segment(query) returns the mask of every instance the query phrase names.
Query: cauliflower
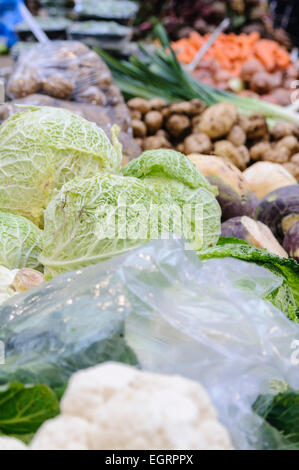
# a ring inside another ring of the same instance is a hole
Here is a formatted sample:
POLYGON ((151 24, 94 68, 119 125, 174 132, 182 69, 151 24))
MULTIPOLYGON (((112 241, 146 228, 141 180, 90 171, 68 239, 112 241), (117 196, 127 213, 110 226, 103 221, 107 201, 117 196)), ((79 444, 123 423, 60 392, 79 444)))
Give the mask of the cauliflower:
POLYGON ((46 421, 39 429, 30 445, 30 450, 88 450, 88 433, 90 425, 88 422, 78 417, 67 416, 62 414, 56 418, 46 421))
POLYGON ((32 444, 33 449, 48 447, 52 441, 51 448, 68 449, 80 445, 91 450, 123 449, 232 449, 227 430, 218 421, 216 412, 207 393, 200 384, 180 377, 159 375, 140 371, 132 367, 114 363, 106 363, 74 374, 69 383, 61 403, 61 416, 44 424, 36 436, 32 444), (80 430, 79 434, 75 432, 76 425, 71 422, 77 419, 83 424, 77 426, 80 430))
MULTIPOLYGON (((140 371, 132 367, 114 363, 106 363, 89 369, 75 373, 71 379, 61 403, 61 415, 44 423, 37 432, 29 448, 31 450, 179 450, 231 450, 232 446, 228 432, 218 421, 216 412, 207 393, 201 385, 193 381, 177 376, 167 376, 140 371)), ((0 450, 23 450, 28 448, 15 438, 0 438, 0 450)))
POLYGON ((61 402, 61 411, 65 414, 82 418, 88 421, 93 421, 95 410, 103 406, 115 393, 125 389, 131 381, 139 375, 138 371, 131 367, 116 363, 105 363, 105 364, 87 369, 76 373, 70 379, 67 389, 61 402))
POLYGON ((27 450, 27 447, 22 442, 15 438, 5 437, 0 437, 0 451, 8 451, 23 450, 27 450))

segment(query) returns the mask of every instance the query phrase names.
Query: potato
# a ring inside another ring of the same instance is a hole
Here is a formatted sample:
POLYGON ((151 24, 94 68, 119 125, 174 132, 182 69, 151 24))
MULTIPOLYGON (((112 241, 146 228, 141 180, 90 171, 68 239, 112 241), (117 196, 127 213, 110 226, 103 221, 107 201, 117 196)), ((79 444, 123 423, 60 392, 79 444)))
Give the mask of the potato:
POLYGON ((143 144, 143 149, 146 150, 154 150, 162 148, 171 148, 171 145, 169 141, 163 136, 159 135, 154 135, 156 136, 151 136, 144 139, 143 144))
POLYGON ((214 148, 214 154, 218 156, 228 158, 236 167, 243 171, 246 167, 246 165, 249 161, 249 155, 246 147, 236 147, 230 142, 226 140, 216 141, 214 148))
POLYGON ((149 99, 149 104, 151 108, 151 109, 156 110, 160 110, 166 106, 166 101, 164 99, 157 97, 159 98, 154 98, 150 100, 149 99))
POLYGON ((286 106, 291 105, 291 93, 294 91, 289 89, 283 88, 278 88, 272 91, 273 96, 277 99, 279 104, 282 106, 286 106))
POLYGON ((290 154, 288 148, 284 146, 279 146, 281 147, 271 147, 271 149, 266 151, 262 156, 262 160, 264 161, 268 161, 281 164, 286 163, 289 159, 290 154))
POLYGON ((250 81, 250 89, 255 92, 259 94, 264 94, 270 92, 276 88, 281 86, 282 82, 282 76, 281 72, 273 74, 265 71, 263 72, 258 72, 253 75, 250 81))
POLYGON ((200 133, 196 134, 192 134, 185 139, 184 142, 184 154, 199 153, 209 153, 212 149, 212 143, 209 137, 209 136, 204 133, 200 133))
POLYGON ((192 99, 194 100, 174 103, 163 109, 163 115, 164 117, 168 117, 172 115, 173 114, 184 114, 191 117, 196 115, 202 113, 205 108, 205 105, 201 100, 197 99, 192 99))
POLYGON ((187 156, 198 169, 210 182, 210 183, 218 187, 218 194, 217 198, 222 210, 222 222, 232 217, 243 215, 247 215, 252 216, 259 201, 257 201, 253 198, 248 185, 240 170, 228 160, 220 157, 218 157, 193 153, 187 156))
POLYGON ((179 152, 184 154, 185 152, 185 147, 183 142, 179 143, 176 147, 176 150, 179 152))
POLYGON ((138 121, 142 120, 142 113, 140 111, 136 110, 132 110, 130 113, 130 116, 132 120, 140 120, 138 121))
POLYGON ((135 110, 139 111, 143 114, 145 114, 151 110, 151 107, 150 102, 142 98, 137 98, 139 97, 129 100, 127 104, 130 110, 135 110))
POLYGON ((241 127, 245 133, 246 135, 248 130, 248 129, 250 125, 250 121, 248 117, 244 115, 239 115, 237 121, 237 125, 241 127))
POLYGON ((270 162, 263 161, 255 163, 244 171, 243 175, 248 185, 251 190, 257 197, 261 199, 268 194, 278 188, 285 186, 296 184, 296 180, 282 165, 270 162))
POLYGON ((249 82, 256 73, 265 71, 264 67, 258 59, 251 59, 244 63, 241 70, 241 77, 244 81, 249 82))
POLYGON ((158 111, 150 111, 144 115, 144 120, 149 134, 153 134, 157 132, 162 126, 163 122, 163 118, 162 114, 158 111))
POLYGON ((285 148, 286 148, 290 156, 297 152, 298 150, 298 142, 295 136, 291 135, 289 135, 279 140, 276 144, 276 149, 285 148))
POLYGON ((293 135, 296 131, 295 127, 293 124, 285 122, 277 122, 271 132, 272 137, 273 135, 274 140, 279 140, 287 136, 289 136, 293 135))
POLYGON ((227 139, 229 141, 234 145, 236 146, 236 147, 245 145, 247 137, 245 132, 240 125, 235 125, 228 134, 227 139))
POLYGON ((263 138, 268 135, 268 128, 266 120, 263 114, 255 113, 250 116, 247 131, 247 138, 251 140, 255 140, 263 138))
POLYGON ((250 155, 251 159, 255 161, 262 160, 265 153, 272 150, 271 144, 268 142, 259 142, 251 147, 250 150, 250 155))
POLYGON ((170 134, 171 135, 175 138, 179 138, 183 136, 188 129, 189 129, 191 125, 191 121, 190 120, 186 115, 180 114, 173 114, 167 119, 166 124, 166 128, 170 134))
POLYGON ((268 250, 268 251, 281 257, 288 257, 287 253, 284 249, 278 242, 268 227, 262 223, 258 222, 247 216, 240 217, 235 217, 224 222, 221 228, 221 236, 226 237, 235 237, 245 241, 259 248, 268 250))
POLYGON ((238 118, 237 108, 232 104, 227 102, 223 102, 212 106, 205 110, 202 115, 199 125, 199 130, 207 134, 210 138, 215 139, 223 137, 227 135, 236 123, 238 118))
POLYGON ((137 120, 132 120, 132 124, 133 134, 134 137, 145 137, 147 133, 147 129, 146 126, 143 121, 137 120))

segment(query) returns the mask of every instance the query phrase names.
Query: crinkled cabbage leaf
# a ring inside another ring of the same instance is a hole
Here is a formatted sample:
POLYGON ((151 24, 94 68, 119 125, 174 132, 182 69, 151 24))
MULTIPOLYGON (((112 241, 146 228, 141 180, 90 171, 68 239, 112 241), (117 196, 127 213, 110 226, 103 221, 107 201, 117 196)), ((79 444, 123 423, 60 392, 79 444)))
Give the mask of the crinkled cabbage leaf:
MULTIPOLYGON (((217 195, 217 188, 211 185, 190 160, 184 155, 173 150, 162 149, 158 150, 152 150, 144 152, 140 157, 131 161, 122 169, 122 173, 126 176, 133 176, 142 180, 146 185, 150 185, 154 190, 161 201, 166 200, 171 200, 179 206, 184 215, 184 218, 190 221, 189 226, 194 234, 195 243, 192 244, 195 249, 201 249, 214 246, 219 238, 221 210, 214 196, 217 195), (198 209, 197 214, 188 210, 191 206, 198 209)), ((190 238, 186 233, 182 233, 187 239, 190 238)))
POLYGON ((152 150, 144 152, 140 157, 129 162, 122 170, 123 176, 133 176, 137 178, 144 179, 155 177, 156 179, 161 178, 161 182, 168 183, 168 180, 176 180, 193 189, 201 187, 217 195, 217 188, 211 185, 195 166, 186 156, 179 152, 172 150, 161 149, 157 150, 152 150))
POLYGON ((113 147, 103 130, 96 125, 67 110, 49 107, 35 108, 15 114, 0 127, 0 209, 27 217, 38 225, 42 225, 43 211, 51 199, 54 189, 59 188, 66 182, 77 176, 90 177, 101 170, 120 172, 121 152, 115 136, 113 147))
POLYGON ((200 252, 198 254, 201 259, 221 258, 230 257, 236 258, 262 266, 266 268, 281 278, 282 282, 278 288, 272 291, 266 296, 266 300, 270 301, 271 303, 285 313, 288 317, 294 321, 299 322, 299 264, 293 258, 283 258, 251 245, 245 241, 230 237, 221 237, 216 246, 200 252))
POLYGON ((9 269, 20 269, 26 267, 34 269, 38 269, 41 267, 38 258, 41 252, 42 236, 42 231, 35 225, 24 217, 0 211, 0 265, 1 265, 9 269))
MULTIPOLYGON (((150 239, 167 238, 171 232, 189 241, 194 249, 212 246, 217 242, 220 231, 220 209, 213 192, 209 191, 208 185, 192 163, 189 168, 193 174, 194 187, 174 179, 154 177, 144 180, 128 176, 111 175, 103 174, 87 179, 78 178, 64 185, 60 192, 53 199, 45 212, 45 222, 43 252, 39 259, 45 267, 46 276, 51 277, 63 272, 78 269, 124 252, 150 239), (200 187, 201 181, 204 187, 200 187)), ((182 154, 182 159, 188 160, 182 154)), ((185 164, 181 167, 185 169, 185 164)))

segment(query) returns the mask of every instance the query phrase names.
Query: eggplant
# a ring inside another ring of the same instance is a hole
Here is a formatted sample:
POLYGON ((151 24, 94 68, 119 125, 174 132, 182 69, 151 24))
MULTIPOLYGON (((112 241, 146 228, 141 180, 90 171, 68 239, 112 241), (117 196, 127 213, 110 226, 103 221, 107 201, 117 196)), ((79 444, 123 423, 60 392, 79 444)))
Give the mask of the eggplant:
MULTIPOLYGON (((262 199, 255 212, 255 219, 267 225, 281 244, 284 237, 283 224, 285 219, 290 217, 291 215, 295 217, 299 212, 299 184, 294 184, 296 185, 287 186, 277 189, 270 193, 262 199)), ((270 174, 268 178, 272 178, 270 174)))
POLYGON ((299 262, 299 221, 298 221, 292 225, 286 233, 285 236, 283 244, 285 250, 288 252, 289 256, 293 258, 299 262))

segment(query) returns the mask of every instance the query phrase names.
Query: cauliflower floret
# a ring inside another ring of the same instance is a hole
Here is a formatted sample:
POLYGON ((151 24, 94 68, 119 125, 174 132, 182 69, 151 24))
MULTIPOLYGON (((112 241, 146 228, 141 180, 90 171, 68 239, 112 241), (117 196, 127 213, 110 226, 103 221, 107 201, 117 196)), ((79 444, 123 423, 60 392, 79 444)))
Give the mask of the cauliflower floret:
POLYGON ((0 437, 0 451, 6 451, 23 450, 27 450, 27 448, 24 443, 19 440, 15 438, 5 437, 0 437))
POLYGON ((76 417, 61 415, 53 419, 46 421, 41 427, 36 434, 30 445, 30 450, 88 450, 88 439, 89 423, 78 417, 76 417))
POLYGON ((105 364, 87 369, 76 373, 71 377, 66 391, 61 401, 61 409, 62 413, 83 418, 88 421, 93 421, 95 410, 108 401, 113 394, 123 389, 139 372, 131 367, 115 363, 105 363, 105 364))
POLYGON ((88 445, 91 450, 120 449, 204 449, 211 448, 232 449, 230 439, 226 430, 217 420, 217 414, 211 403, 209 396, 200 384, 177 376, 167 376, 143 372, 128 366, 111 363, 107 363, 76 373, 71 379, 61 405, 62 412, 69 415, 84 417, 90 424, 88 431, 88 445))

